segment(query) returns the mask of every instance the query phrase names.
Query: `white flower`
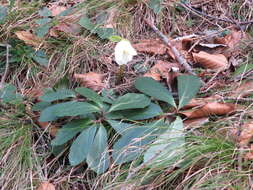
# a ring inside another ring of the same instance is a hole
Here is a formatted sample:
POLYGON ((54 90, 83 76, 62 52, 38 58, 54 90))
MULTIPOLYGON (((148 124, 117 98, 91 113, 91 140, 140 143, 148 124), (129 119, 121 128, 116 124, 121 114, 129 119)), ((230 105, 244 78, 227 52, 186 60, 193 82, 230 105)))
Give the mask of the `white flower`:
POLYGON ((126 64, 133 59, 133 56, 137 55, 137 54, 136 50, 132 47, 131 43, 127 40, 124 39, 117 43, 117 44, 115 48, 115 62, 116 60, 117 64, 122 65, 126 64))

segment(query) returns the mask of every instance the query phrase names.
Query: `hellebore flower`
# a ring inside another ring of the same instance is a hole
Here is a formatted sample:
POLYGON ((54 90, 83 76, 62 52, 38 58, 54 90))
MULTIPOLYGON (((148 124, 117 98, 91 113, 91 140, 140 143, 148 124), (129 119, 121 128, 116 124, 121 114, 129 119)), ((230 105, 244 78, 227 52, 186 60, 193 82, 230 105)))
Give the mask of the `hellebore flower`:
POLYGON ((126 64, 133 59, 133 56, 137 55, 137 53, 135 49, 134 49, 129 41, 125 39, 124 39, 117 43, 117 44, 115 48, 115 61, 116 61, 118 65, 124 65, 126 64))

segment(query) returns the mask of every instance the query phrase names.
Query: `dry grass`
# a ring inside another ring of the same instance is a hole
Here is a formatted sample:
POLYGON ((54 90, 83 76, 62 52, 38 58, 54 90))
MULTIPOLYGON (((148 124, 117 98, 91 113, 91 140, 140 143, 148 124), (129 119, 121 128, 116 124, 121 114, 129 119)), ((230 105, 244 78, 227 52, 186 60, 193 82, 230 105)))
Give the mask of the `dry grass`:
MULTIPOLYGON (((60 154, 55 157, 50 153, 50 142, 51 138, 46 131, 33 126, 26 114, 16 118, 16 107, 13 111, 3 110, 0 114, 5 115, 0 117, 1 157, 0 185, 2 189, 34 189, 40 181, 47 180, 55 184, 58 189, 119 189, 127 187, 129 189, 174 189, 178 190, 189 189, 250 189, 252 185, 252 165, 251 161, 240 163, 240 151, 231 141, 225 140, 217 130, 229 126, 231 122, 222 125, 220 120, 210 122, 205 128, 193 133, 189 131, 189 141, 185 159, 189 161, 182 168, 167 168, 165 162, 161 168, 144 167, 130 179, 125 181, 130 168, 134 168, 139 164, 139 160, 132 163, 113 167, 103 175, 97 176, 83 165, 73 168, 68 165, 66 154, 60 154)), ((102 41, 90 34, 81 36, 64 36, 58 39, 46 39, 47 46, 43 47, 50 56, 50 63, 48 68, 41 67, 35 64, 22 53, 23 57, 19 63, 10 67, 10 71, 7 81, 16 85, 22 94, 27 94, 28 89, 35 89, 35 93, 43 88, 52 87, 64 77, 69 78, 70 87, 78 86, 78 82, 72 79, 73 73, 85 73, 91 71, 105 73, 109 88, 121 93, 132 90, 132 81, 138 76, 132 67, 128 68, 121 85, 115 85, 115 74, 118 70, 116 65, 113 61, 113 42, 102 41)), ((209 30, 224 30, 230 27, 231 23, 208 18, 204 15, 198 15, 175 4, 168 1, 164 2, 164 8, 162 14, 156 15, 147 6, 147 1, 121 1, 117 3, 113 0, 103 1, 94 0, 85 6, 81 7, 77 13, 84 11, 94 12, 116 8, 119 16, 113 20, 120 35, 130 40, 147 39, 155 36, 153 32, 145 25, 143 20, 147 18, 154 18, 156 24, 162 32, 173 37, 182 36, 197 33, 201 34, 209 30)), ((253 9, 250 1, 246 0, 234 1, 229 0, 223 1, 214 0, 204 1, 192 0, 191 3, 195 8, 200 9, 207 14, 219 18, 244 21, 253 19, 253 9)), ((0 28, 0 42, 7 42, 11 39, 16 39, 15 31, 29 28, 37 16, 37 11, 41 5, 34 1, 30 4, 20 0, 21 3, 14 7, 7 23, 0 28)), ((244 50, 238 58, 245 60, 252 60, 252 42, 247 42, 244 50)), ((241 112, 229 119, 239 125, 246 117, 241 112)), ((133 64, 137 62, 143 62, 153 56, 150 55, 140 55, 133 64)), ((243 25, 242 28, 253 34, 252 25, 243 25)), ((251 104, 248 109, 253 109, 251 104)), ((32 101, 32 97, 28 102, 32 101)))

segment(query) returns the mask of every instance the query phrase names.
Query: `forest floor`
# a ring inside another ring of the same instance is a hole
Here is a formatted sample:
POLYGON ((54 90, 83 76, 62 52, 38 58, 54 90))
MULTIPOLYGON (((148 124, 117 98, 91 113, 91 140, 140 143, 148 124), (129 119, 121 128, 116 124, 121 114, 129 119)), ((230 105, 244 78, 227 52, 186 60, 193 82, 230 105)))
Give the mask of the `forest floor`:
POLYGON ((36 189, 40 190, 95 189, 190 189, 194 190, 205 189, 244 190, 253 188, 253 146, 252 142, 253 130, 253 0, 192 0, 186 1, 172 0, 168 1, 156 0, 60 0, 56 1, 36 0, 1 0, 0 5, 0 148, 0 190, 21 190, 36 189), (74 167, 69 164, 67 151, 54 150, 50 143, 66 120, 54 122, 41 122, 39 119, 41 108, 35 109, 34 105, 41 101, 42 95, 53 89, 73 89, 80 86, 89 88, 101 94, 104 89, 118 96, 135 91, 134 82, 140 76, 150 77, 162 84, 177 98, 177 77, 187 75, 196 75, 201 81, 201 86, 196 96, 186 105, 175 112, 172 108, 165 108, 168 120, 173 120, 175 114, 183 119, 187 142, 182 160, 187 160, 186 164, 176 164, 172 167, 167 166, 165 160, 160 167, 151 167, 135 162, 110 167, 108 171, 100 175, 90 170, 84 162, 74 167), (128 64, 122 74, 114 58, 114 48, 117 43, 113 40, 119 37, 129 40, 138 53, 128 64), (151 27, 157 27, 171 42, 170 48, 158 34, 151 27), (171 47, 175 48, 188 64, 182 64, 171 47))

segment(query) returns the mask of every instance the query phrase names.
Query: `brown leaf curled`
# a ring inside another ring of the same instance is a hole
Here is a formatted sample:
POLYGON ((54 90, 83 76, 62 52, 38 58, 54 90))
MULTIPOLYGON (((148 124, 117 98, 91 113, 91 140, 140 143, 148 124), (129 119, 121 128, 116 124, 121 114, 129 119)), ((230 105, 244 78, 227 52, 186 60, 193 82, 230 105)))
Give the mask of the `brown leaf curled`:
POLYGON ((103 82, 104 75, 102 74, 97 73, 93 72, 88 72, 90 73, 80 74, 74 74, 74 78, 77 79, 79 79, 81 81, 81 85, 86 87, 89 88, 93 89, 95 91, 99 91, 103 89, 104 87, 105 89, 105 84, 103 82))
POLYGON ((194 61, 202 66, 207 69, 219 70, 223 70, 227 68, 228 66, 228 61, 226 57, 224 55, 220 54, 210 54, 203 51, 198 52, 200 53, 192 53, 194 61))
POLYGON ((27 45, 31 45, 32 46, 37 47, 42 43, 42 39, 40 38, 39 38, 30 32, 28 31, 19 31, 15 32, 15 33, 20 40, 24 41, 27 45))
POLYGON ((230 103, 224 103, 214 102, 210 102, 206 104, 205 105, 195 109, 179 112, 184 115, 189 119, 205 117, 207 117, 211 115, 224 115, 229 113, 235 111, 235 105, 230 103))

